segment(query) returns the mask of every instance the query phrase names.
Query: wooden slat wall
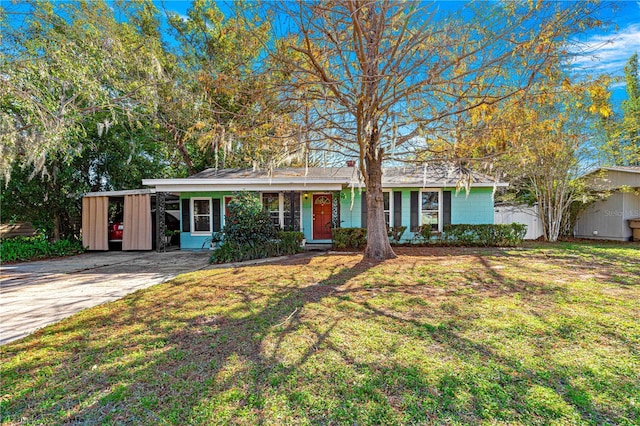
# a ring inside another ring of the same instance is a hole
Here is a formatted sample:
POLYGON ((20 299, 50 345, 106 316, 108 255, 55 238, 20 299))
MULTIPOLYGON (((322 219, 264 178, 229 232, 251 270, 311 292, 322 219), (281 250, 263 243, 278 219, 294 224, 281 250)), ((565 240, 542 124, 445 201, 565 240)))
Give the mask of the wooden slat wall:
POLYGON ((82 200, 82 232, 83 246, 91 250, 108 250, 108 197, 84 197, 82 200))
POLYGON ((4 224, 0 225, 0 238, 9 238, 19 236, 34 236, 37 232, 30 222, 16 222, 12 224, 4 224))

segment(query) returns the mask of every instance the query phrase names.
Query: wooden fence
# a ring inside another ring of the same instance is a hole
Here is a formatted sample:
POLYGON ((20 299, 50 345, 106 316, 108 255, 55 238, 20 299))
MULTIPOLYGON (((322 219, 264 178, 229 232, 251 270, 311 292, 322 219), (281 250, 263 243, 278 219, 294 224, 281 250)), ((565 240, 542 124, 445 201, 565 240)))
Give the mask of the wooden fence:
POLYGON ((33 236, 37 234, 37 232, 30 222, 17 222, 10 224, 0 224, 0 238, 9 238, 19 236, 33 236))

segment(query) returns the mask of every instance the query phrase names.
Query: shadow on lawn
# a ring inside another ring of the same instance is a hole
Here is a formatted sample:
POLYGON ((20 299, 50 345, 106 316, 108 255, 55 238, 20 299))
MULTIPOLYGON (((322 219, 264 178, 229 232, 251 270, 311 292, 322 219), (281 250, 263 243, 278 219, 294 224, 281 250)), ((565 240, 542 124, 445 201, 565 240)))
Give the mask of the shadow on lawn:
MULTIPOLYGON (((237 375, 250 377, 251 386, 246 395, 230 396, 239 399, 240 411, 262 409, 261 389, 271 377, 289 374, 278 361, 261 356, 262 340, 272 327, 283 324, 285 333, 298 326, 296 315, 306 304, 319 302, 347 281, 370 268, 373 264, 361 262, 350 268, 341 268, 322 281, 303 287, 295 285, 278 287, 277 291, 269 296, 266 306, 237 319, 234 309, 224 315, 211 317, 201 316, 186 322, 172 330, 157 320, 165 316, 170 320, 180 315, 181 306, 171 302, 173 296, 186 291, 183 280, 174 280, 161 301, 150 303, 146 291, 136 292, 123 300, 127 307, 116 314, 96 312, 80 320, 55 326, 55 332, 39 333, 15 345, 16 351, 40 348, 55 350, 65 347, 69 353, 57 361, 56 367, 44 367, 45 360, 22 363, 18 369, 5 371, 9 378, 24 375, 39 375, 42 370, 52 385, 40 387, 27 397, 49 402, 36 407, 26 401, 4 401, 3 414, 16 421, 25 418, 38 422, 43 414, 50 417, 52 405, 57 405, 57 417, 66 412, 63 423, 123 422, 189 424, 203 416, 210 420, 214 415, 193 411, 203 403, 237 384, 237 375), (123 336, 111 335, 110 339, 101 341, 86 333, 80 333, 63 342, 47 343, 49 335, 77 332, 80 321, 86 331, 106 326, 114 330, 135 329, 146 338, 131 338, 132 347, 113 348, 113 343, 123 336), (236 360, 251 361, 251 371, 238 371, 225 379, 217 376, 229 369, 236 360), (125 365, 114 361, 128 351, 139 351, 143 348, 137 360, 125 365), (76 370, 84 378, 72 377, 65 381, 63 376, 76 370)), ((221 292, 236 292, 242 300, 239 309, 250 305, 253 300, 263 296, 252 291, 250 286, 223 285, 214 286, 221 292)), ((206 306, 206 288, 189 295, 185 305, 201 299, 206 306)), ((241 269, 210 271, 214 274, 228 274, 230 280, 242 273, 241 269)), ((292 261, 291 266, 300 266, 309 262, 309 257, 292 261)))
MULTIPOLYGON (((296 423, 369 423, 373 424, 458 422, 477 423, 483 420, 526 421, 529 416, 543 421, 564 416, 562 408, 531 405, 526 394, 533 386, 556 390, 568 405, 575 408, 583 421, 596 424, 615 420, 617 415, 598 409, 585 390, 570 383, 573 376, 594 375, 585 367, 549 366, 547 376, 523 367, 520 360, 499 355, 489 346, 461 336, 464 326, 459 323, 430 324, 385 310, 360 297, 350 299, 361 309, 334 318, 320 329, 312 330, 306 325, 305 308, 331 297, 346 297, 363 291, 362 287, 350 288, 345 284, 379 264, 360 262, 354 265, 337 266, 326 279, 304 286, 296 285, 278 286, 276 291, 264 295, 259 287, 216 284, 210 287, 188 287, 184 277, 169 284, 163 300, 151 301, 146 291, 138 292, 123 301, 128 306, 117 315, 96 313, 83 320, 86 330, 110 324, 146 335, 145 339, 134 339, 135 347, 113 348, 113 342, 94 340, 91 335, 81 334, 64 343, 73 347, 48 378, 64 383, 64 375, 75 370, 89 369, 73 389, 54 387, 33 390, 40 400, 54 401, 69 414, 62 421, 69 423, 111 422, 188 424, 216 420, 222 423, 240 419, 247 423, 261 424, 267 420, 267 394, 274 390, 285 398, 282 408, 292 411, 296 423), (456 357, 464 364, 471 364, 473 372, 450 371, 434 379, 425 374, 423 367, 404 364, 361 361, 329 338, 341 321, 355 317, 389 328, 397 328, 439 347, 443 357, 456 357), (298 371, 317 354, 331 352, 350 368, 345 374, 329 378, 317 377, 318 381, 332 381, 332 395, 311 395, 297 389, 296 383, 312 379, 298 371), (241 304, 222 315, 206 315, 182 320, 182 312, 200 305, 204 309, 215 303, 211 290, 236 293, 241 304), (285 339, 305 326, 313 336, 295 362, 284 363, 278 358, 285 339), (124 366, 116 361, 125 351, 140 351, 140 357, 124 366), (268 356, 263 346, 268 336, 273 338, 273 348, 268 356), (263 307, 252 310, 253 301, 268 297, 263 307), (92 374, 93 365, 106 366, 101 372, 92 374), (183 297, 187 297, 183 306, 170 301, 183 297), (181 325, 173 328, 171 322, 181 325)), ((508 281, 479 255, 480 263, 496 285, 483 292, 515 293, 531 283, 508 281)), ((210 271, 212 280, 219 275, 239 279, 251 266, 234 270, 210 271)), ((283 266, 283 274, 296 274, 295 267, 309 263, 309 258, 301 258, 283 266)), ((39 374, 37 364, 33 363, 9 374, 39 374)), ((23 407, 16 416, 37 414, 38 407, 23 407)), ((74 323, 69 323, 57 333, 74 332, 74 323)), ((529 288, 533 291, 549 292, 556 289, 529 288)), ((6 404, 9 413, 14 406, 6 404)), ((116 342, 120 336, 110 336, 116 342)))

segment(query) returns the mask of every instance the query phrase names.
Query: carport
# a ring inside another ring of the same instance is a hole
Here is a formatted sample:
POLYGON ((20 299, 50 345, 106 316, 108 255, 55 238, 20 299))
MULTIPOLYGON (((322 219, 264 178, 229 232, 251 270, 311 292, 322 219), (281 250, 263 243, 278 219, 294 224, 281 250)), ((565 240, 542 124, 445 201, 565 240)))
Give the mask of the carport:
POLYGON ((123 209, 122 251, 152 250, 154 237, 156 242, 155 246, 158 251, 166 250, 167 243, 164 237, 166 228, 165 215, 166 200, 177 196, 163 192, 158 193, 153 189, 138 189, 136 190, 93 192, 84 194, 82 201, 82 235, 83 245, 90 250, 101 251, 109 251, 109 230, 110 206, 121 204, 123 209), (151 215, 155 209, 155 220, 151 215))

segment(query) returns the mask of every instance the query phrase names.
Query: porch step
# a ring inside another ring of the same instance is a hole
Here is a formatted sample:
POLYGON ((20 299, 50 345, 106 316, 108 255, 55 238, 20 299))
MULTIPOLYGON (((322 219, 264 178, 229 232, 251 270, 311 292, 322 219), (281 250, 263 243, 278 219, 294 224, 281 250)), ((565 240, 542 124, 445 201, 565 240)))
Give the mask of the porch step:
POLYGON ((333 244, 329 243, 307 243, 303 248, 307 251, 326 251, 331 249, 333 244))

